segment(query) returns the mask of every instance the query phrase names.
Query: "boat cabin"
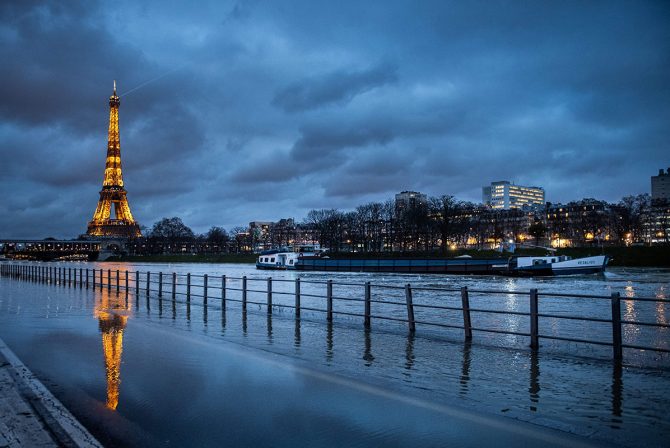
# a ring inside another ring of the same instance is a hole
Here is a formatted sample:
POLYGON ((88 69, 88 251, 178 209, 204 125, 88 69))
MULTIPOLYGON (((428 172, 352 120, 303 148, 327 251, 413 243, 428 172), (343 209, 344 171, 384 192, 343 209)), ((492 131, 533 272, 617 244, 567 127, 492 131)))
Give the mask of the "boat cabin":
POLYGON ((519 268, 542 265, 550 265, 554 263, 557 263, 571 260, 571 257, 562 255, 561 256, 555 255, 550 256, 538 257, 537 256, 525 257, 516 257, 516 266, 519 268))

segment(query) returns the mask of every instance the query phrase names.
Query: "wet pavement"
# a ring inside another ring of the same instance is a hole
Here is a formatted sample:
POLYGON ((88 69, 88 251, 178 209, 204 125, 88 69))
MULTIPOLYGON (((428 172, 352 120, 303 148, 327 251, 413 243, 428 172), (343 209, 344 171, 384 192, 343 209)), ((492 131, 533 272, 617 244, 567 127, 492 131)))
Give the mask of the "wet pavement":
POLYGON ((20 448, 25 447, 46 448, 55 447, 82 448, 101 448, 100 444, 81 424, 44 386, 0 338, 0 448, 20 448))
POLYGON ((19 387, 12 374, 10 365, 0 354, 0 448, 9 447, 13 448, 27 446, 39 448, 57 447, 48 430, 25 398, 19 392, 19 387))

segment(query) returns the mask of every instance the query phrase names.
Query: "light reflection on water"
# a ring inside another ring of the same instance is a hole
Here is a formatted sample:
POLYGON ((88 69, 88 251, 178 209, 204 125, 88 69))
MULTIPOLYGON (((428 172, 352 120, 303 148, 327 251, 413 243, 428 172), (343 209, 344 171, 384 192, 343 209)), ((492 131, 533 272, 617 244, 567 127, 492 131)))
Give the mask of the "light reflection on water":
POLYGON ((102 338, 102 344, 104 356, 107 384, 107 395, 106 406, 111 410, 116 410, 118 405, 121 370, 121 360, 123 348, 123 334, 126 327, 128 318, 131 314, 130 304, 127 297, 123 299, 117 295, 103 294, 96 301, 94 312, 95 317, 97 317, 102 338))
MULTIPOLYGON (((42 343, 54 351, 71 349, 72 343, 60 348, 58 335, 82 332, 80 316, 93 315, 97 321, 97 358, 85 356, 59 374, 48 361, 36 369, 56 383, 72 381, 78 384, 104 384, 107 393, 89 392, 130 422, 146 422, 148 415, 177 404, 177 397, 197 408, 196 416, 175 417, 174 429, 155 421, 144 429, 152 434, 172 433, 173 440, 193 441, 179 438, 196 420, 221 411, 223 397, 216 388, 230 382, 212 374, 222 367, 210 348, 201 350, 174 340, 167 334, 156 335, 153 330, 167 326, 175 331, 185 331, 199 338, 217 338, 299 358, 309 363, 348 377, 365 376, 371 381, 441 402, 450 402, 456 397, 462 405, 562 428, 580 434, 597 433, 599 437, 635 445, 641 440, 657 442, 670 435, 665 415, 665 397, 670 391, 670 382, 667 371, 652 372, 583 359, 569 359, 552 356, 551 352, 501 351, 470 343, 428 339, 418 335, 389 332, 363 331, 356 323, 345 321, 330 324, 319 318, 294 319, 291 313, 267 314, 262 307, 250 306, 247 312, 233 306, 224 311, 214 305, 206 307, 163 299, 118 295, 113 291, 82 292, 73 295, 71 290, 32 285, 49 294, 45 297, 0 296, 0 317, 5 329, 17 346, 33 344, 34 331, 46 335, 65 324, 69 333, 55 332, 56 337, 42 343), (102 359, 103 374, 70 379, 71 369, 90 363, 92 359, 102 359), (184 383, 184 377, 199 383, 213 395, 206 399, 194 392, 193 385, 184 383), (185 392, 175 391, 176 397, 164 397, 165 391, 184 386, 185 392), (177 374, 183 366, 188 366, 188 374, 177 374), (164 386, 147 385, 151 378, 164 386), (57 324, 44 324, 44 316, 57 324), (4 320, 5 315, 15 316, 12 321, 4 320), (103 342, 102 357, 99 349, 101 337, 103 342), (19 329, 26 324, 29 331, 19 329)), ((641 290, 642 295, 664 289, 663 285, 631 284, 626 279, 625 294, 641 290)), ((519 304, 518 296, 505 295, 502 306, 513 311, 519 304)), ((380 430, 380 440, 393 440, 398 434, 386 428, 380 430)), ((530 284, 504 281, 505 290, 516 290, 530 284)), ((520 331, 525 328, 519 319, 511 319, 505 324, 520 331)), ((657 306, 651 308, 656 319, 667 314, 657 306)), ((624 306, 625 317, 635 316, 636 309, 624 306)), ((378 439, 368 433, 366 441, 374 445, 378 439)), ((260 422, 249 415, 249 429, 260 422)), ((590 280, 572 279, 581 287, 590 280)), ((310 408, 310 412, 323 416, 324 411, 310 408)), ((31 362, 41 365, 37 352, 31 362)), ((391 278, 375 278, 375 282, 395 280, 391 278)), ((436 281, 433 277, 420 280, 426 283, 436 281)), ((360 281, 365 276, 346 276, 360 281)), ((91 419, 109 419, 101 414, 91 419)), ((465 279, 476 284, 485 280, 465 279)), ((594 290, 603 285, 596 281, 594 290)), ((220 434, 210 434, 215 440, 220 434)))

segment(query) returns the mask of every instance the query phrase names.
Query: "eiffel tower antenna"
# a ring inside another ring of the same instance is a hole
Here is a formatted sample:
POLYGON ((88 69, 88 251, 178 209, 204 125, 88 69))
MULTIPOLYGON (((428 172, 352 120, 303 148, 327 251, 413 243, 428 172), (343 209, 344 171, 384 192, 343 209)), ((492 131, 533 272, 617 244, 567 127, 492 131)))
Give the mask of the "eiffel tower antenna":
POLYGON ((139 226, 131 214, 127 199, 127 193, 124 187, 121 164, 119 124, 119 112, 120 100, 116 93, 116 81, 114 81, 114 89, 113 94, 109 99, 110 113, 109 120, 107 154, 103 181, 103 185, 97 207, 92 220, 88 224, 87 234, 92 236, 101 237, 129 238, 141 236, 139 226), (111 217, 112 206, 114 206, 115 217, 111 217))

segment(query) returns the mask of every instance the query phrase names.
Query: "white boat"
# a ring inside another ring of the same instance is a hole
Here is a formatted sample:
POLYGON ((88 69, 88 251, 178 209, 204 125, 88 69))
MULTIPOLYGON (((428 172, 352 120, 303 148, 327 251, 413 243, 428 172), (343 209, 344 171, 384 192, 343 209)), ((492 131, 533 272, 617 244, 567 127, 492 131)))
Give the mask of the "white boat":
POLYGON ((256 265, 256 269, 279 270, 294 269, 299 260, 303 258, 309 258, 320 257, 325 250, 321 248, 319 244, 301 245, 293 247, 289 247, 280 249, 275 249, 261 252, 257 260, 256 265))
POLYGON ((567 256, 549 255, 551 256, 527 256, 513 257, 510 261, 509 271, 512 275, 529 276, 553 276, 590 274, 604 272, 609 261, 609 256, 603 255, 577 258, 573 259, 567 256))
POLYGON ((256 269, 283 270, 288 269, 293 267, 299 258, 299 253, 288 251, 271 250, 262 252, 258 258, 256 265, 256 269))

